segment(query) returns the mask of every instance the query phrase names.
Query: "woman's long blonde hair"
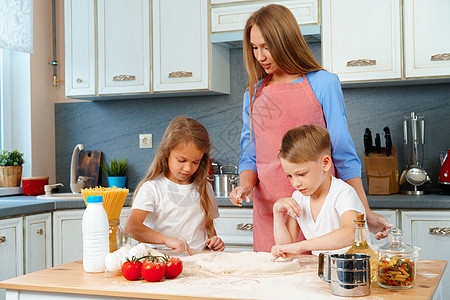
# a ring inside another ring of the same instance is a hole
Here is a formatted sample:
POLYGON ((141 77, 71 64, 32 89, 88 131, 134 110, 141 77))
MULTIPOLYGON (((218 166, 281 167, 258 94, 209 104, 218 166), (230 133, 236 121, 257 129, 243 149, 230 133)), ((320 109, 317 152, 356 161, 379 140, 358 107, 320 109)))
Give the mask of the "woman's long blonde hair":
POLYGON ((248 75, 247 89, 249 90, 250 98, 250 107, 252 107, 253 97, 256 93, 258 82, 267 75, 262 67, 255 57, 253 51, 250 39, 250 33, 253 26, 257 26, 259 28, 270 53, 275 62, 281 70, 288 74, 305 74, 323 69, 314 57, 300 31, 299 26, 294 16, 289 9, 281 5, 272 4, 261 8, 252 14, 247 21, 244 29, 243 52, 243 57, 248 75))
POLYGON ((169 124, 158 147, 156 154, 144 178, 139 183, 134 193, 133 200, 136 196, 138 191, 145 181, 154 179, 162 174, 166 174, 169 172, 168 159, 170 152, 179 145, 184 145, 191 142, 201 151, 204 153, 197 170, 192 176, 193 182, 198 189, 200 197, 200 203, 205 215, 205 228, 210 238, 215 234, 214 229, 212 215, 211 211, 212 207, 206 187, 209 168, 209 153, 211 149, 211 141, 207 129, 201 123, 194 119, 183 116, 178 116, 169 124))

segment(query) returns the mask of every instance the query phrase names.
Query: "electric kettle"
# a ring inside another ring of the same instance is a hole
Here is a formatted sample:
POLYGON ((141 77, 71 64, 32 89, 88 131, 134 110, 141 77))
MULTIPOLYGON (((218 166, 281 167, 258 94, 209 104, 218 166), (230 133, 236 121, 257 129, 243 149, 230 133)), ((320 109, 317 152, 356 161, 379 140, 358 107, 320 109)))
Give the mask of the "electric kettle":
POLYGON ((450 147, 448 150, 447 148, 447 152, 443 151, 441 151, 440 155, 441 163, 441 167, 438 180, 440 186, 445 194, 450 194, 450 147))

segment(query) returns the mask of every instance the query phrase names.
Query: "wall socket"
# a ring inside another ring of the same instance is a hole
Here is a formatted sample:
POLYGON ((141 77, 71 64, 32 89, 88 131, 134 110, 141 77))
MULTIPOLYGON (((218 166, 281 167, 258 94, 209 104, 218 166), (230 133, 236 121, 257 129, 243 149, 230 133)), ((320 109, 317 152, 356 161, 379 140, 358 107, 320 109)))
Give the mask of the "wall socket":
POLYGON ((152 148, 152 134, 140 134, 139 137, 139 147, 142 148, 152 148))

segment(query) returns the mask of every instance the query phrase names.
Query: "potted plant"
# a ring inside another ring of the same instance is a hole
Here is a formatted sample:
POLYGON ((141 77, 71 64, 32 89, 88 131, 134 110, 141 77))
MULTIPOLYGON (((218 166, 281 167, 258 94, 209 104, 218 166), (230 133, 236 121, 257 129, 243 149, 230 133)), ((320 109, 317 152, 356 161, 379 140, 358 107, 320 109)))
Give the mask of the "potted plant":
POLYGON ((22 172, 22 166, 24 162, 23 157, 24 154, 19 152, 15 149, 14 151, 10 152, 6 150, 2 150, 0 154, 0 187, 19 187, 21 182, 22 172))
POLYGON ((126 159, 118 160, 114 159, 109 161, 109 165, 103 162, 102 165, 102 170, 107 174, 110 187, 116 186, 116 187, 120 188, 124 188, 126 185, 126 179, 127 181, 126 173, 129 166, 128 165, 126 159))

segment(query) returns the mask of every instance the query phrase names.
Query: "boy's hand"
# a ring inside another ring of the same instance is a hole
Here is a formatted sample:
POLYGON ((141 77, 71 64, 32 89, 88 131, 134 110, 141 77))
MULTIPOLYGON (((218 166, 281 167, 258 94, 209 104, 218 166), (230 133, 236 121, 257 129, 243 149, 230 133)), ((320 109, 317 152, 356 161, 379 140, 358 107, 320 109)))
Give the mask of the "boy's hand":
POLYGON ((274 213, 288 211, 288 213, 294 217, 300 217, 302 211, 300 207, 293 197, 287 197, 285 198, 281 198, 274 203, 273 209, 274 213))
POLYGON ((212 237, 206 241, 206 243, 207 247, 214 251, 223 251, 225 248, 224 242, 218 236, 214 236, 212 237))
POLYGON ((243 186, 239 186, 234 189, 233 190, 230 195, 230 199, 233 204, 237 206, 242 206, 242 204, 244 200, 248 203, 253 199, 253 189, 249 187, 243 186))
POLYGON ((192 255, 192 251, 189 246, 187 242, 185 240, 172 237, 168 237, 165 243, 166 246, 176 251, 177 252, 182 253, 187 251, 190 255, 192 255))
POLYGON ((293 244, 279 245, 274 245, 271 250, 271 253, 274 257, 273 261, 274 261, 280 257, 285 258, 296 256, 301 254, 301 252, 302 252, 300 243, 291 243, 293 244))

